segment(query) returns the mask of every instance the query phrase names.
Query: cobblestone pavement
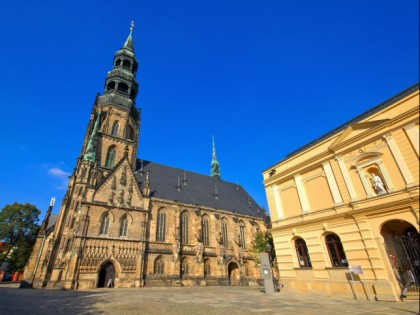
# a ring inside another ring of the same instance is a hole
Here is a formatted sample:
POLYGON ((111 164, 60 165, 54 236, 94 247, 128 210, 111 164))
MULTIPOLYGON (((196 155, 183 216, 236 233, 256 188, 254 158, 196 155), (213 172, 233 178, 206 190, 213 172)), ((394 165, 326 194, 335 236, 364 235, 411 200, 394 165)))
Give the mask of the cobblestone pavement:
POLYGON ((256 314, 308 315, 317 314, 327 315, 336 314, 345 315, 350 314, 365 315, 388 314, 396 315, 403 314, 419 314, 419 301, 391 302, 374 302, 310 296, 281 292, 270 295, 262 293, 260 288, 246 287, 210 287, 150 288, 110 289, 97 289, 85 291, 72 291, 37 289, 18 289, 18 284, 6 285, 1 284, 0 289, 0 314, 101 314, 163 314, 167 315, 176 314, 203 314, 207 315, 226 314, 240 315, 238 314, 256 314))

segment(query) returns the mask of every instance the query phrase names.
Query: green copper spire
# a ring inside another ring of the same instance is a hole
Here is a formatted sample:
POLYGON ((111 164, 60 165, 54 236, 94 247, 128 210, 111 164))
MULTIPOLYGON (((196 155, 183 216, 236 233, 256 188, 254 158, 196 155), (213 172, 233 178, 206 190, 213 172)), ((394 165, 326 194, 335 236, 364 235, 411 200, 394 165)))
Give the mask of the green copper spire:
POLYGON ((96 147, 97 137, 97 133, 99 126, 100 118, 103 112, 99 112, 96 121, 90 138, 86 149, 86 152, 83 159, 94 163, 96 158, 96 147))
POLYGON ((131 22, 130 33, 128 37, 123 46, 123 49, 128 49, 134 52, 134 48, 132 38, 132 33, 134 26, 134 21, 131 22))
POLYGON ((219 162, 217 161, 215 145, 214 141, 214 137, 213 135, 212 142, 212 153, 211 172, 211 176, 214 177, 219 178, 221 177, 220 172, 219 162))

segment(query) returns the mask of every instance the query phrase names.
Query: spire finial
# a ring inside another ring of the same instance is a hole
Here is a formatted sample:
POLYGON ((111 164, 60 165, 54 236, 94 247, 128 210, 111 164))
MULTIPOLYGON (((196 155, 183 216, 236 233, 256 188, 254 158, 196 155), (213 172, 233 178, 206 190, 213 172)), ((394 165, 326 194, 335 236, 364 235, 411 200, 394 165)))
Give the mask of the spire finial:
POLYGON ((134 49, 132 39, 132 34, 134 27, 134 21, 131 21, 130 28, 130 32, 127 39, 124 44, 122 48, 128 49, 134 52, 134 49))
POLYGON ((132 34, 134 27, 135 23, 134 25, 134 21, 131 21, 130 30, 130 36, 132 34))
POLYGON ((220 178, 220 169, 218 161, 217 162, 216 152, 214 138, 214 134, 212 137, 212 153, 211 172, 211 176, 213 177, 220 178))

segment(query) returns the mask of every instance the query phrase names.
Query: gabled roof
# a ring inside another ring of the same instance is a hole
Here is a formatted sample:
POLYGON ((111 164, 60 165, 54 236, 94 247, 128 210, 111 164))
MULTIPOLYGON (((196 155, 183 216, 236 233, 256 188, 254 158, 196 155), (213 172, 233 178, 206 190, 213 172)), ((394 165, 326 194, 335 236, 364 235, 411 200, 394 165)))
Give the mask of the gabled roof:
POLYGON ((390 120, 388 119, 381 119, 383 120, 378 120, 366 122, 357 123, 349 125, 334 142, 330 145, 329 149, 333 149, 339 145, 347 140, 352 138, 357 135, 361 134, 388 121, 390 120))
MULTIPOLYGON (((329 132, 318 138, 312 141, 300 148, 294 151, 287 155, 282 161, 290 158, 302 152, 312 146, 344 130, 351 125, 355 124, 372 115, 393 104, 416 91, 419 90, 420 86, 418 82, 412 86, 398 94, 383 102, 360 115, 345 123, 329 132)), ((280 163, 281 161, 277 163, 276 164, 280 163)))
POLYGON ((243 215, 247 215, 262 218, 266 216, 265 212, 245 190, 239 185, 219 179, 221 178, 208 176, 164 165, 148 161, 137 160, 136 174, 139 185, 143 188, 144 181, 146 177, 146 172, 149 171, 150 185, 150 196, 154 198, 172 201, 199 206, 208 207, 218 210, 227 211, 243 215))

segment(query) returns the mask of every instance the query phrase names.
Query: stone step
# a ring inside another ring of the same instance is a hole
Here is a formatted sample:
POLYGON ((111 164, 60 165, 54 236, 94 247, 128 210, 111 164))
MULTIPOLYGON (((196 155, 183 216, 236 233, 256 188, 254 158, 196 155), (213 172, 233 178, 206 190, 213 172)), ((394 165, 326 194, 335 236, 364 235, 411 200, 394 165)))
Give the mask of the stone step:
POLYGON ((404 300, 414 301, 413 300, 419 301, 420 299, 420 292, 418 291, 412 292, 414 291, 410 291, 408 293, 407 291, 407 296, 404 300))

